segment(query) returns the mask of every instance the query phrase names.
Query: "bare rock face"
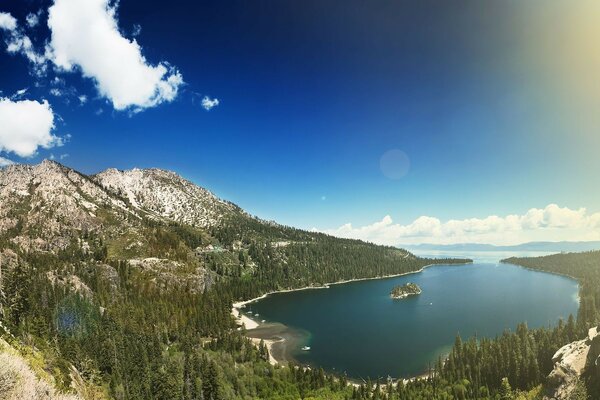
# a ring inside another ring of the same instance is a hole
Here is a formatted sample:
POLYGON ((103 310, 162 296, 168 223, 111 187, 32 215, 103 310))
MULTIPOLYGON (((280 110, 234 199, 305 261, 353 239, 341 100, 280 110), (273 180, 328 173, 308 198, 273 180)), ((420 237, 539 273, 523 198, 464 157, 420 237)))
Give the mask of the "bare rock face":
POLYGON ((47 279, 51 282, 53 286, 57 286, 65 288, 70 291, 78 294, 85 298, 89 299, 93 298, 93 292, 77 275, 69 274, 62 276, 54 271, 49 271, 47 274, 47 279))
POLYGON ((575 390, 580 378, 587 368, 596 363, 598 355, 594 357, 590 357, 599 343, 600 339, 597 326, 589 330, 588 335, 585 339, 567 344, 557 351, 553 357, 554 367, 553 371, 548 375, 548 384, 550 391, 548 395, 544 397, 544 400, 569 400, 572 392, 575 390))
POLYGON ((133 213, 121 199, 108 193, 98 184, 86 176, 52 161, 45 161, 37 165, 13 165, 0 169, 0 233, 12 237, 12 242, 25 251, 47 251, 62 250, 69 244, 74 232, 93 232, 106 228, 106 221, 109 214, 116 223, 125 223, 124 215, 133 213))
POLYGON ((217 224, 230 212, 242 212, 237 206, 218 198, 209 191, 192 183, 172 172, 159 169, 134 169, 127 171, 120 171, 113 168, 105 171, 94 176, 93 179, 105 188, 127 199, 134 208, 149 211, 159 217, 199 227, 209 227, 217 224))
POLYGON ((135 259, 129 260, 129 265, 140 270, 148 276, 150 276, 153 283, 162 290, 178 289, 182 290, 186 290, 192 293, 202 292, 213 284, 215 280, 214 274, 201 267, 188 265, 177 261, 155 258, 146 258, 144 259, 135 259))

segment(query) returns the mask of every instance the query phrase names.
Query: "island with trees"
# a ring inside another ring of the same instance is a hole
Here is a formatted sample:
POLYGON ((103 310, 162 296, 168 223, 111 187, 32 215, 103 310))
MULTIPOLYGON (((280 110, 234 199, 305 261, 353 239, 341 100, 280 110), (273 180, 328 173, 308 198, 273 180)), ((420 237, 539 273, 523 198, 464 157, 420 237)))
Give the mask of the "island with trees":
POLYGON ((399 285, 394 287, 390 293, 390 297, 393 299, 402 299, 410 296, 417 295, 421 294, 422 290, 417 284, 409 282, 403 285, 399 285))

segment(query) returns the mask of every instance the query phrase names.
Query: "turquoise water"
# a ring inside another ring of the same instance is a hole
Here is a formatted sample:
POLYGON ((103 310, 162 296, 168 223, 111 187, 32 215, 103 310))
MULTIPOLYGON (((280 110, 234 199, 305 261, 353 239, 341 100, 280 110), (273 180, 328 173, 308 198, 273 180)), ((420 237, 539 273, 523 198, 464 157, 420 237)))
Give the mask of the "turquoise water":
POLYGON ((578 284, 573 280, 560 276, 527 270, 516 266, 499 264, 485 260, 462 266, 433 266, 420 273, 393 278, 354 282, 332 286, 328 289, 308 290, 275 294, 248 306, 247 311, 261 314, 259 319, 281 323, 308 333, 297 349, 292 349, 294 356, 299 362, 346 374, 353 378, 406 377, 420 374, 441 355, 447 354, 458 332, 463 338, 475 335, 492 337, 502 333, 506 329, 514 330, 519 322, 526 321, 530 327, 554 325, 561 318, 565 319, 571 314, 576 314, 578 307, 578 284), (389 293, 394 286, 407 282, 417 283, 422 289, 421 295, 401 300, 390 300, 389 293), (311 347, 310 351, 299 350, 305 344, 311 347))

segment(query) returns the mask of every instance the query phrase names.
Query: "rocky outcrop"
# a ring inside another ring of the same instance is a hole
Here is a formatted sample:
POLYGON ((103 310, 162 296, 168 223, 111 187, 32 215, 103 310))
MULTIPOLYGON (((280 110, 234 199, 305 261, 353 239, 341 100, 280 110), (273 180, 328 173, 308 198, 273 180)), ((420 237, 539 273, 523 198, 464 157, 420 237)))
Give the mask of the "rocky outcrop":
POLYGON ((48 271, 46 275, 48 279, 53 286, 58 286, 66 289, 74 293, 76 293, 87 299, 93 299, 93 293, 91 289, 76 275, 71 274, 65 275, 58 274, 56 271, 48 271))
POLYGON ((106 232, 109 225, 127 226, 129 217, 137 213, 137 210, 128 209, 124 201, 108 192, 96 182, 86 176, 52 161, 45 161, 37 165, 13 165, 0 169, 0 234, 10 237, 12 242, 24 251, 56 251, 63 250, 82 232, 106 232))
MULTIPOLYGON (((148 274, 158 287, 166 289, 179 285, 193 292, 203 291, 215 282, 215 275, 204 268, 198 255, 183 262, 143 258, 156 253, 148 254, 148 236, 157 226, 188 225, 202 230, 219 224, 225 220, 240 216, 249 217, 243 210, 231 203, 218 198, 209 191, 171 172, 158 169, 136 169, 125 171, 110 169, 91 177, 52 161, 47 160, 37 165, 13 165, 0 169, 0 240, 6 241, 13 250, 0 249, 0 263, 6 271, 17 262, 17 254, 37 252, 59 254, 63 252, 80 254, 94 260, 104 260, 107 255, 114 259, 131 260, 131 264, 148 274)), ((51 283, 91 298, 91 292, 85 284, 86 276, 74 276, 72 269, 59 272, 51 270, 47 276, 51 283)), ((118 285, 119 280, 114 268, 90 263, 90 267, 107 274, 112 288, 118 285)))
POLYGON ((129 265, 149 277, 156 286, 162 290, 171 290, 175 289, 186 290, 192 293, 202 292, 212 285, 215 281, 215 274, 199 266, 195 266, 172 260, 155 258, 146 258, 144 259, 135 259, 129 260, 129 265))
POLYGON ((597 327, 589 330, 588 335, 585 339, 567 344, 557 351, 553 357, 554 367, 553 371, 548 375, 548 393, 543 400, 569 400, 580 381, 581 376, 585 373, 587 369, 595 367, 600 362, 598 358, 600 354, 600 335, 597 327))

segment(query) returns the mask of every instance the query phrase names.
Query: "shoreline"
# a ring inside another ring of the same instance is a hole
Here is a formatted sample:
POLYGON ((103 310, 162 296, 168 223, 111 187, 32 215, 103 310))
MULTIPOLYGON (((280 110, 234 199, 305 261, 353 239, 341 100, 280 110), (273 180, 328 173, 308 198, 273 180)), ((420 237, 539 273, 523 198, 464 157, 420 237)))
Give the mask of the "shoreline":
MULTIPOLYGON (((362 281, 386 279, 420 273, 427 268, 435 266, 454 265, 465 265, 472 264, 474 261, 458 264, 451 264, 435 263, 426 265, 417 270, 380 276, 361 278, 357 278, 327 283, 316 286, 309 286, 298 288, 277 290, 269 292, 257 297, 248 300, 233 302, 231 312, 240 331, 243 327, 247 331, 254 330, 260 327, 262 323, 260 323, 253 319, 243 314, 240 310, 248 304, 261 300, 269 296, 274 294, 308 290, 327 289, 334 285, 338 285, 362 281)), ((274 366, 283 364, 289 361, 285 359, 278 359, 273 356, 272 351, 274 345, 279 344, 283 345, 286 339, 277 335, 277 339, 259 338, 247 336, 251 341, 257 345, 263 340, 269 351, 269 363, 274 366)), ((407 378, 397 378, 406 381, 423 378, 424 374, 420 374, 413 377, 407 378)))
MULTIPOLYGON (((437 263, 425 265, 418 270, 394 274, 380 276, 361 278, 357 278, 326 283, 318 286, 309 286, 298 288, 276 290, 248 300, 234 302, 232 306, 232 314, 237 320, 246 318, 246 319, 251 321, 258 326, 258 323, 252 319, 242 314, 239 309, 246 305, 263 299, 274 294, 285 293, 298 291, 322 289, 328 289, 330 286, 362 281, 375 280, 391 278, 413 274, 420 273, 427 268, 435 266, 464 265, 473 264, 473 261, 465 263, 449 264, 437 263)), ((255 328, 246 328, 247 330, 255 328)))
POLYGON ((532 268, 531 268, 507 261, 503 260, 500 260, 499 264, 511 265, 530 271, 534 272, 538 272, 545 273, 561 277, 570 279, 576 282, 578 287, 577 294, 577 298, 579 306, 581 306, 581 298, 580 294, 581 290, 581 283, 579 279, 573 276, 563 273, 532 268))
POLYGON ((272 366, 276 366, 280 364, 280 363, 272 354, 272 350, 273 346, 277 343, 283 342, 285 340, 284 338, 280 338, 276 340, 272 339, 262 339, 258 338, 250 337, 250 339, 254 345, 258 347, 261 341, 267 346, 269 358, 269 362, 272 366))
POLYGON ((505 260, 500 260, 499 262, 500 264, 504 264, 516 266, 530 271, 537 272, 545 273, 568 278, 575 281, 576 282, 577 282, 579 286, 581 284, 579 280, 579 278, 563 273, 552 271, 533 268, 528 267, 505 260))
POLYGON ((232 305, 231 313, 239 327, 239 330, 243 325, 247 331, 258 328, 260 325, 257 321, 243 314, 240 309, 245 307, 247 305, 263 299, 273 294, 286 293, 298 291, 322 289, 328 289, 330 286, 362 281, 391 278, 423 272, 422 271, 426 268, 437 265, 445 265, 443 264, 429 264, 418 270, 396 274, 364 278, 358 278, 327 283, 317 286, 308 286, 299 288, 275 290, 254 298, 247 300, 235 302, 232 305))

